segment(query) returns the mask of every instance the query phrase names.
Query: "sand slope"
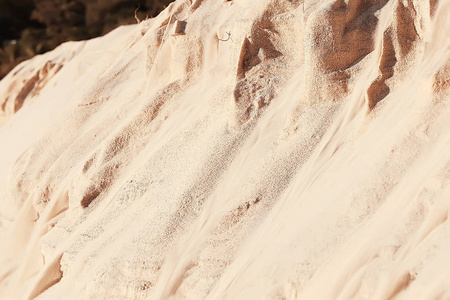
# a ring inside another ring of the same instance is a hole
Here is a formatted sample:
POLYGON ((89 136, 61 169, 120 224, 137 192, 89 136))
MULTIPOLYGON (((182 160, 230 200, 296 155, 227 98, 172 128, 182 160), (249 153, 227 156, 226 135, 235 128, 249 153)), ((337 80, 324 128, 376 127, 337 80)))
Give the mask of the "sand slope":
POLYGON ((202 0, 176 0, 157 17, 132 26, 121 27, 103 37, 85 42, 66 43, 49 53, 22 63, 0 82, 0 299, 300 299, 450 299, 450 94, 450 1, 446 0, 294 0, 228 1, 202 0))

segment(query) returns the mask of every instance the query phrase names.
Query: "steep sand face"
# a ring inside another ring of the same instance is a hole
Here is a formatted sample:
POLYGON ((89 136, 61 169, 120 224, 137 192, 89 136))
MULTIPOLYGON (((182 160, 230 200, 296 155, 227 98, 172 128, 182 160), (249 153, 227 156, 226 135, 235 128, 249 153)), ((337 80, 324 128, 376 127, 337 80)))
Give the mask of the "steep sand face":
POLYGON ((64 44, 55 50, 21 64, 0 82, 0 298, 7 299, 340 299, 443 299, 450 298, 450 224, 448 220, 450 209, 450 2, 446 0, 377 0, 289 1, 285 0, 233 1, 176 1, 154 19, 118 29, 96 40, 64 44))

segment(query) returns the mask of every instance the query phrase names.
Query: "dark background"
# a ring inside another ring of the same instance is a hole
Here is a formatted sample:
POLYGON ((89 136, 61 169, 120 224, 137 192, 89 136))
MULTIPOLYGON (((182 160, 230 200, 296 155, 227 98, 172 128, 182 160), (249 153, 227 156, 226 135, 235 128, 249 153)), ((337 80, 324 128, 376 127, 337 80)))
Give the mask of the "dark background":
POLYGON ((121 25, 137 23, 134 16, 135 9, 139 7, 137 15, 141 21, 147 16, 154 17, 174 0, 0 0, 0 80, 19 63, 37 54, 41 54, 53 49, 63 42, 68 41, 88 39, 102 35, 121 25))

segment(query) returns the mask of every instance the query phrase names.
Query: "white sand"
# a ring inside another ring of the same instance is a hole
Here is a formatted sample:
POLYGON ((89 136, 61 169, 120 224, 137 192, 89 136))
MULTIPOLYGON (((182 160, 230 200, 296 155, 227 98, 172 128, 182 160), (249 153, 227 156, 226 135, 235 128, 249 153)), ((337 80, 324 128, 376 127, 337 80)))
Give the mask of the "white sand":
POLYGON ((450 299, 450 0, 258 0, 177 0, 157 17, 132 26, 122 27, 103 37, 85 42, 65 43, 54 51, 22 63, 0 82, 0 299, 9 299, 333 299, 450 299))

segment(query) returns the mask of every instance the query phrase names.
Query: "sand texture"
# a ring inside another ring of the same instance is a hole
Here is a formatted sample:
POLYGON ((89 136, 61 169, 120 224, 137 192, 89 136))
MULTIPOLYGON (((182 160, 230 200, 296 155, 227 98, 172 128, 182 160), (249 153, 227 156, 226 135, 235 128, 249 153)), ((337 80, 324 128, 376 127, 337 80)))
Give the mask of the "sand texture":
POLYGON ((311 299, 450 299, 450 0, 176 0, 157 17, 117 29, 103 37, 87 41, 65 43, 53 51, 21 63, 0 82, 0 299, 311 299))

